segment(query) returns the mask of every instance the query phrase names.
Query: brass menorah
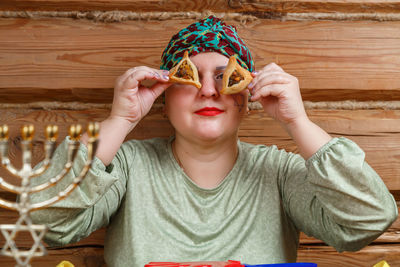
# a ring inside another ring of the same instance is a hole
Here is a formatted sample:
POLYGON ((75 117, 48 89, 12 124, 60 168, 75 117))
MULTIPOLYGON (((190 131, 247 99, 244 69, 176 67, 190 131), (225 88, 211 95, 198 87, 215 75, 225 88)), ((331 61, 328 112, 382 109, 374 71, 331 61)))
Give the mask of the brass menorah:
POLYGON ((82 133, 82 128, 79 124, 73 125, 69 128, 69 137, 67 161, 62 170, 58 175, 39 185, 31 186, 30 179, 42 175, 51 165, 51 159, 55 148, 56 140, 58 136, 58 127, 55 125, 48 125, 45 130, 46 140, 44 145, 45 157, 40 167, 36 169, 31 167, 32 151, 32 142, 34 134, 34 129, 33 125, 25 125, 21 129, 22 168, 16 169, 11 163, 8 157, 9 137, 9 132, 7 124, 0 126, 0 149, 1 165, 13 175, 21 179, 20 185, 9 184, 0 176, 0 188, 18 195, 18 200, 15 202, 8 201, 0 198, 0 207, 20 212, 19 217, 15 224, 0 224, 0 230, 5 238, 6 242, 0 253, 0 255, 14 257, 18 267, 29 267, 32 257, 37 257, 46 255, 47 253, 42 241, 47 229, 45 225, 41 225, 33 224, 30 218, 30 212, 47 207, 67 197, 82 181, 91 167, 98 143, 99 123, 90 123, 87 128, 87 133, 89 138, 87 146, 88 150, 88 155, 84 166, 79 175, 64 189, 55 196, 38 203, 30 203, 30 194, 39 192, 55 185, 65 177, 72 167, 76 155, 80 145, 79 139, 82 133), (27 232, 31 234, 34 242, 32 246, 29 250, 19 250, 15 241, 18 232, 27 232))

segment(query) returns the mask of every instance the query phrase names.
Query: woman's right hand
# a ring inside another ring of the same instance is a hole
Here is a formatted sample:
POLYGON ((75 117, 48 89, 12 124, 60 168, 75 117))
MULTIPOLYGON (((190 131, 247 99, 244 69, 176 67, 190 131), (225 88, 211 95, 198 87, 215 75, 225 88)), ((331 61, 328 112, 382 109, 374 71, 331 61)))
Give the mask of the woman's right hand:
POLYGON ((144 66, 139 66, 127 70, 124 74, 117 78, 115 85, 113 102, 110 117, 114 119, 122 120, 128 122, 133 127, 148 113, 157 97, 160 96, 169 85, 168 71, 164 70, 159 70, 144 66), (144 80, 152 80, 157 81, 150 89, 140 84, 144 80))

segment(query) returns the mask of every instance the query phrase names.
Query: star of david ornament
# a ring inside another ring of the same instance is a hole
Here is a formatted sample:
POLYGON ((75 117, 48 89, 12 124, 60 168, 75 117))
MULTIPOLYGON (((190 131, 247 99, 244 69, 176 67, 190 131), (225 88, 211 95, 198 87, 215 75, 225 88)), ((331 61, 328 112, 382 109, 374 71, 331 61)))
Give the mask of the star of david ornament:
POLYGON ((29 266, 32 257, 37 257, 46 255, 47 253, 44 246, 41 241, 45 234, 47 230, 44 225, 34 225, 31 221, 27 214, 22 214, 18 220, 15 225, 9 224, 0 225, 0 230, 5 238, 6 242, 1 251, 1 254, 7 256, 14 257, 17 263, 17 266, 29 266), (29 232, 34 242, 32 246, 29 250, 21 250, 17 247, 15 239, 19 232, 29 232))
POLYGON ((12 174, 21 179, 21 186, 14 185, 7 182, 0 176, 0 188, 19 195, 18 202, 11 202, 0 198, 0 207, 18 211, 20 216, 15 224, 0 224, 0 231, 5 239, 5 243, 0 251, 0 255, 14 257, 17 264, 16 267, 31 267, 30 263, 33 257, 39 257, 47 254, 45 247, 41 241, 46 233, 47 229, 45 225, 41 225, 33 224, 30 218, 30 212, 47 207, 65 198, 79 185, 86 175, 90 168, 97 148, 99 127, 98 123, 90 123, 87 130, 89 137, 88 146, 88 154, 86 162, 79 176, 75 178, 71 184, 61 191, 55 196, 39 203, 31 203, 29 195, 49 188, 55 185, 64 178, 73 166, 73 162, 80 145, 79 139, 83 130, 80 125, 72 125, 69 131, 70 141, 68 145, 68 152, 67 160, 62 171, 57 176, 42 184, 31 187, 30 179, 41 175, 50 167, 52 155, 55 148, 55 144, 58 134, 58 128, 54 125, 50 125, 46 127, 45 158, 42 165, 37 169, 31 168, 31 150, 34 131, 33 125, 26 125, 21 128, 21 134, 23 141, 21 142, 22 154, 22 168, 18 170, 12 166, 8 157, 8 128, 6 125, 0 126, 0 149, 1 165, 12 174), (29 250, 17 247, 16 239, 19 233, 28 233, 32 239, 33 243, 29 250))

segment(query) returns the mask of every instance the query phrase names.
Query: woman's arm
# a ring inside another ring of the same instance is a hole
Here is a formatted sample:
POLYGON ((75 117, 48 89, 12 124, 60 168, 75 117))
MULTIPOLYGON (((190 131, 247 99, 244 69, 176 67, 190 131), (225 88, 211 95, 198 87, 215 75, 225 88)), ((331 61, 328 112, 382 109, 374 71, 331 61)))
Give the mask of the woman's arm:
POLYGON ((260 101, 265 111, 271 116, 280 122, 296 143, 303 159, 297 155, 289 154, 288 160, 281 165, 279 181, 283 203, 286 211, 299 229, 309 235, 314 236, 333 246, 339 251, 348 250, 358 250, 379 236, 397 218, 397 208, 394 199, 379 176, 365 161, 365 154, 355 143, 345 138, 338 138, 332 139, 330 135, 309 120, 304 108, 297 79, 283 71, 277 64, 270 64, 263 68, 255 77, 251 85, 253 101, 260 101))
MULTIPOLYGON (((170 84, 167 83, 168 79, 168 71, 162 70, 158 70, 143 66, 130 69, 117 79, 114 90, 114 95, 111 113, 109 117, 100 124, 99 143, 97 150, 96 155, 106 166, 111 163, 119 148, 124 141, 126 137, 136 126, 140 121, 150 110, 157 97, 161 95, 170 84), (140 84, 145 79, 157 81, 150 89, 140 84)), ((81 137, 81 142, 87 146, 88 138, 86 133, 81 137)))
MULTIPOLYGON (((127 135, 149 111, 155 100, 168 86, 168 77, 165 72, 141 66, 131 69, 117 79, 114 91, 112 110, 110 116, 100 124, 99 143, 91 168, 82 183, 65 199, 45 209, 32 212, 32 219, 37 223, 49 225, 49 230, 45 238, 50 245, 63 245, 71 242, 75 242, 88 235, 93 231, 108 224, 111 216, 116 212, 125 194, 127 177, 129 172, 129 162, 133 161, 135 154, 134 146, 121 146, 127 135), (146 79, 151 79, 157 82, 150 88, 141 86, 140 82, 146 79)), ((47 190, 42 191, 31 196, 32 203, 37 203, 49 199, 67 187, 79 174, 87 160, 87 150, 88 136, 85 132, 81 139, 81 144, 72 168, 68 174, 55 186, 47 190)), ((68 137, 57 149, 52 160, 52 166, 41 176, 33 179, 32 184, 37 185, 43 183, 56 176, 61 172, 67 161, 68 147, 68 137)))
POLYGON ((304 117, 296 120, 290 123, 283 126, 295 142, 299 150, 300 155, 306 160, 310 158, 314 154, 324 145, 329 142, 332 138, 331 136, 317 125, 308 119, 308 117, 304 117))
POLYGON ((299 84, 297 78, 283 71, 283 69, 274 63, 271 63, 258 72, 249 86, 252 93, 251 101, 259 101, 262 105, 265 111, 272 117, 278 121, 294 140, 299 149, 300 153, 304 159, 308 159, 320 148, 333 138, 317 125, 310 121, 305 111, 300 93, 299 84))
POLYGON ((286 161, 282 161, 279 183, 281 188, 282 202, 286 211, 298 229, 325 242, 339 251, 356 251, 369 244, 385 231, 396 219, 398 215, 396 202, 379 176, 365 161, 365 154, 361 148, 349 139, 341 137, 333 139, 323 146, 305 162, 299 155, 290 153, 286 161))
MULTIPOLYGON (((126 162, 133 161, 135 151, 123 151, 115 156, 111 171, 111 164, 108 168, 96 157, 93 159, 92 166, 78 187, 66 198, 44 209, 31 212, 32 221, 37 224, 46 224, 50 230, 46 233, 45 240, 49 245, 63 245, 80 240, 99 228, 108 224, 111 217, 117 210, 122 200, 125 193, 128 174, 128 167, 126 162)), ((37 203, 48 200, 67 188, 81 172, 87 160, 87 148, 81 144, 74 161, 71 169, 62 180, 54 186, 50 188, 31 195, 31 203, 37 203)), ((53 156, 50 168, 42 175, 38 177, 32 178, 31 182, 33 186, 45 183, 61 173, 67 161, 69 139, 67 137, 57 148, 53 156)))

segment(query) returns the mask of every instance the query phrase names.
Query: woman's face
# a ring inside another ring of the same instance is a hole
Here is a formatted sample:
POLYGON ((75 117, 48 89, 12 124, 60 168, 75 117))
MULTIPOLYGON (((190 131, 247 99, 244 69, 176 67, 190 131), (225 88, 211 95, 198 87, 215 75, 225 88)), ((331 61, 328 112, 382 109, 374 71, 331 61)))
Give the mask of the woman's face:
POLYGON ((228 58, 216 52, 208 52, 206 53, 201 53, 191 57, 192 62, 196 65, 202 87, 198 89, 192 85, 174 84, 166 90, 165 101, 166 114, 176 130, 176 134, 188 138, 194 138, 206 141, 214 141, 225 138, 236 137, 239 126, 243 116, 247 111, 247 90, 235 95, 223 95, 219 93, 222 86, 222 79, 223 73, 228 62, 228 58))

